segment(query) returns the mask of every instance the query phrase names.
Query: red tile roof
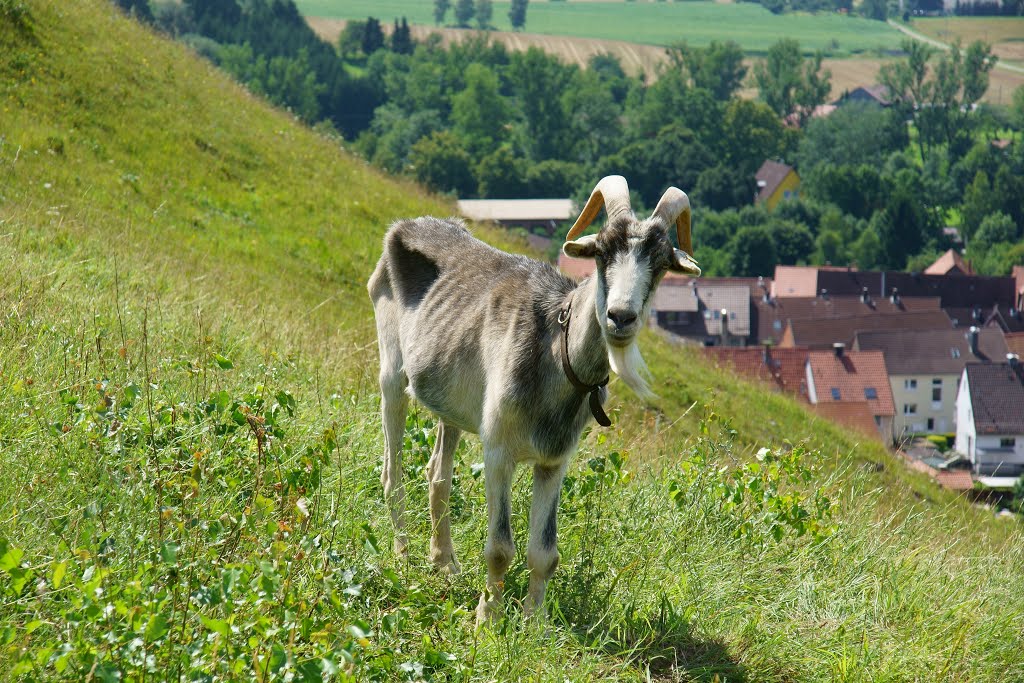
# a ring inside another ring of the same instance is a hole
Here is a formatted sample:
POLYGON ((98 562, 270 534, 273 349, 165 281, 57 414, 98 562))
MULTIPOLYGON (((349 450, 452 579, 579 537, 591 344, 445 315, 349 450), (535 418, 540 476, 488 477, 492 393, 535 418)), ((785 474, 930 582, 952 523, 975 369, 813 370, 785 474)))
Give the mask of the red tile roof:
POLYGON ((891 416, 895 414, 894 402, 889 382, 883 353, 879 351, 846 351, 839 357, 832 351, 819 351, 811 350, 808 359, 813 381, 812 401, 820 403, 851 401, 868 401, 873 415, 891 416), (838 390, 838 399, 834 396, 833 389, 838 390), (868 394, 870 389, 874 390, 873 398, 868 394))
POLYGON ((807 401, 806 371, 805 367, 809 353, 807 349, 793 348, 789 349, 746 347, 703 347, 706 355, 716 360, 720 366, 730 366, 739 374, 769 382, 781 390, 807 401))
POLYGON ((958 274, 973 275, 974 271, 968 263, 963 260, 959 253, 950 248, 923 272, 930 275, 951 275, 958 274))
POLYGON ((821 416, 831 421, 881 441, 883 440, 875 421, 871 405, 866 401, 844 401, 840 402, 819 403, 814 405, 814 411, 821 416))
POLYGON ((938 471, 933 475, 937 483, 944 488, 956 491, 965 491, 972 490, 974 486, 974 482, 970 472, 963 470, 950 470, 946 471, 938 471))

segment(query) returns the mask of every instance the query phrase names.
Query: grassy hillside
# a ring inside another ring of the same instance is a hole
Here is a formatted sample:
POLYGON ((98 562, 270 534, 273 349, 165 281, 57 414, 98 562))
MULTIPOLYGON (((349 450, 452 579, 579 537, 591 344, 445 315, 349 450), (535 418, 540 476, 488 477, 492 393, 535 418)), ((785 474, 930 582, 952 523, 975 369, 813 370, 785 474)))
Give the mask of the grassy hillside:
POLYGON ((913 19, 912 28, 943 42, 950 43, 960 40, 965 45, 977 40, 982 40, 991 44, 994 52, 1003 62, 1020 65, 1024 64, 1024 17, 923 17, 913 19))
MULTIPOLYGON (((900 34, 886 23, 835 14, 794 14, 774 15, 760 5, 748 3, 684 2, 663 3, 603 2, 536 2, 529 5, 526 28, 531 33, 615 40, 662 46, 685 40, 691 45, 705 46, 712 40, 734 40, 749 53, 763 53, 782 36, 798 38, 804 51, 824 50, 832 56, 900 48, 900 34)), ((415 0, 295 0, 304 15, 327 18, 362 19, 372 15, 390 23, 395 18, 406 16, 410 23, 433 25, 432 3, 415 0)), ((497 30, 512 30, 508 18, 509 2, 495 2, 492 22, 497 30)), ((449 10, 448 21, 454 23, 453 14, 449 10)))
MULTIPOLYGON (((18 2, 0 0, 0 617, 0 670, 10 680, 463 680, 1004 681, 1024 678, 1018 640, 1024 613, 1023 543, 1018 522, 996 519, 905 473, 885 451, 814 419, 796 403, 707 366, 699 356, 650 335, 643 341, 662 399, 641 407, 613 382, 615 430, 588 434, 562 494, 562 563, 549 592, 549 626, 521 623, 516 604, 496 631, 475 632, 471 612, 483 581, 484 505, 478 443, 470 437, 459 447, 453 501, 454 535, 465 572, 452 580, 433 575, 426 567, 426 489, 422 472, 432 439, 428 414, 411 414, 406 439, 413 549, 409 564, 392 556, 390 521, 381 501, 374 339, 365 283, 387 223, 398 216, 450 212, 452 207, 375 172, 279 111, 268 108, 188 52, 127 21, 101 0, 18 2)), ((514 504, 517 544, 523 549, 528 476, 520 475, 514 504)), ((507 580, 513 602, 526 592, 522 552, 507 580)), ((516 249, 501 233, 480 231, 488 241, 516 249)))

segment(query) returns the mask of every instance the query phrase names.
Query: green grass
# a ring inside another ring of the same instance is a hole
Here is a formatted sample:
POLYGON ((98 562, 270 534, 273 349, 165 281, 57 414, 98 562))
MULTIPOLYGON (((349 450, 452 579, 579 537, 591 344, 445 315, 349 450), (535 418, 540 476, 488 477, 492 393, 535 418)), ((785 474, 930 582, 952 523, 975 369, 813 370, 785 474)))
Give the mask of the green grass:
MULTIPOLYGON (((797 38, 806 51, 823 50, 830 54, 852 54, 900 48, 901 34, 883 22, 826 13, 773 15, 758 4, 750 3, 676 2, 668 3, 582 2, 545 2, 529 4, 526 31, 533 33, 628 41, 644 44, 667 45, 684 40, 692 45, 703 46, 714 40, 734 40, 750 53, 762 54, 782 37, 797 38)), ((361 19, 371 16, 389 22, 404 15, 411 23, 433 25, 432 3, 418 0, 297 0, 296 4, 305 15, 330 18, 361 19)), ((494 2, 493 23, 498 30, 510 30, 507 2, 494 2)), ((451 10, 447 19, 453 22, 451 10)))
MULTIPOLYGON (((492 631, 475 632, 471 613, 483 581, 484 508, 479 443, 467 437, 457 452, 453 534, 465 573, 450 580, 426 568, 427 508, 423 469, 431 441, 429 415, 415 411, 406 430, 412 560, 400 563, 389 550, 392 531, 382 499, 372 319, 364 287, 388 221, 400 216, 451 212, 451 206, 380 174, 251 96, 186 51, 130 23, 101 1, 33 0, 24 26, 0 21, 0 578, 0 668, 6 680, 406 680, 1005 681, 1024 678, 1018 642, 1024 611, 1023 544, 1019 522, 994 518, 904 471, 895 457, 813 417, 794 401, 710 367, 698 354, 648 334, 643 341, 661 399, 639 406, 618 382, 612 384, 614 430, 588 433, 565 485, 560 517, 562 562, 549 591, 550 621, 546 628, 519 619, 527 575, 521 551, 508 576, 509 616, 492 631), (775 449, 761 462, 752 457, 762 446, 775 449)), ((514 527, 522 549, 529 481, 522 472, 516 481, 514 527)), ((522 247, 503 234, 480 229, 479 235, 506 248, 522 247)))

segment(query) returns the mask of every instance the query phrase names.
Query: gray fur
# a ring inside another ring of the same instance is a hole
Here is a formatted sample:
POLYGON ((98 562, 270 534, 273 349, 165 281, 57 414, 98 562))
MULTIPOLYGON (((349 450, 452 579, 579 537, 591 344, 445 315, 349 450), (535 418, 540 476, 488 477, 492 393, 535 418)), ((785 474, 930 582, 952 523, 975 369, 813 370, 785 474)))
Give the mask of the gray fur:
MULTIPOLYGON (((569 294, 573 297, 568 354, 574 371, 585 384, 596 384, 608 376, 610 347, 630 344, 646 318, 650 294, 671 264, 673 252, 664 221, 656 217, 640 222, 631 215, 618 215, 594 238, 585 238, 597 261, 597 275, 578 284, 549 265, 495 249, 474 238, 460 221, 426 217, 395 222, 385 237, 383 254, 367 286, 375 308, 381 359, 382 407, 386 429, 399 423, 392 411, 406 409, 396 392, 402 388, 440 418, 442 426, 479 434, 484 446, 489 517, 487 550, 488 582, 477 616, 489 619, 500 606, 504 573, 515 551, 508 529, 511 474, 517 463, 532 463, 546 475, 535 481, 530 546, 530 608, 539 608, 547 581, 558 562, 555 513, 562 479, 583 428, 592 417, 586 397, 573 387, 561 369, 559 314, 569 294), (638 322, 627 331, 614 329, 605 306, 610 292, 634 306, 638 322), (644 290, 629 292, 630 283, 609 282, 616 272, 629 272, 644 290), (625 259, 629 267, 614 268, 625 259)), ((404 502, 400 465, 401 440, 388 432, 384 479, 390 505, 404 502)), ((447 525, 437 519, 433 523, 442 536, 432 538, 432 554, 456 569, 447 525)), ((446 499, 449 487, 431 485, 431 515, 447 515, 447 500, 433 500, 435 487, 446 499)), ((404 551, 404 517, 392 510, 395 522, 404 551)))

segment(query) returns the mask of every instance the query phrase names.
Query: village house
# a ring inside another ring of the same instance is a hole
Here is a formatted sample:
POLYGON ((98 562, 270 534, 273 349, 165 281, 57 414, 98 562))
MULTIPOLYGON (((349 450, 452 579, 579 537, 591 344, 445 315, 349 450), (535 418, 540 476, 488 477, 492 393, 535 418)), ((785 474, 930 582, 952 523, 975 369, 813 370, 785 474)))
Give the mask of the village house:
POLYGON ((872 417, 877 432, 886 443, 891 443, 893 433, 892 428, 895 409, 884 357, 881 351, 848 351, 842 343, 836 343, 832 351, 809 350, 806 372, 808 399, 813 404, 841 403, 850 404, 865 403, 872 417))
POLYGON ((1024 369, 1016 355, 1010 354, 1005 362, 969 363, 964 366, 956 403, 957 422, 956 427, 956 450, 968 458, 979 483, 990 488, 1010 488, 1024 472, 1024 369))
POLYGON ((758 191, 754 202, 764 204, 768 210, 773 210, 782 199, 796 199, 799 193, 800 179, 794 168, 783 163, 770 160, 766 160, 755 174, 758 191))
POLYGON ((921 331, 900 329, 857 332, 853 349, 881 351, 884 355, 895 405, 894 432, 898 440, 909 434, 932 433, 942 434, 953 432, 956 413, 957 387, 964 368, 970 362, 996 361, 1006 357, 1007 347, 1002 331, 997 328, 970 328, 970 330, 954 329, 921 331))

